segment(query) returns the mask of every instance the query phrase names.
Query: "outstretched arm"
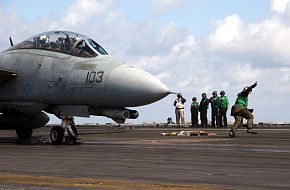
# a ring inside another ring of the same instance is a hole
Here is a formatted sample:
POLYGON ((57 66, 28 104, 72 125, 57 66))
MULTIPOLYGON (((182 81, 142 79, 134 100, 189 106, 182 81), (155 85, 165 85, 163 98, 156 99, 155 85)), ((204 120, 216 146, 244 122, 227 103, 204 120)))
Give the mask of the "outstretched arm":
POLYGON ((255 88, 257 86, 257 82, 254 83, 254 84, 250 86, 251 89, 255 88))
POLYGON ((254 88, 257 86, 257 82, 254 83, 254 84, 245 89, 243 93, 246 95, 244 96, 248 96, 249 94, 252 90, 254 88))

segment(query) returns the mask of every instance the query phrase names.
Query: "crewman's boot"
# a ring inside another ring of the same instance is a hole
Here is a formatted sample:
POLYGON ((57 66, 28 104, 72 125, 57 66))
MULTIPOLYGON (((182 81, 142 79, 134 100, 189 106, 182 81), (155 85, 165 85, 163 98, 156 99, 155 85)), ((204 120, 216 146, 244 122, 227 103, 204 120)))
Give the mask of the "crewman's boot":
POLYGON ((257 134, 257 132, 252 130, 253 129, 249 129, 248 128, 247 133, 253 134, 257 134))
POLYGON ((229 135, 231 138, 235 137, 235 131, 231 129, 229 133, 229 135))

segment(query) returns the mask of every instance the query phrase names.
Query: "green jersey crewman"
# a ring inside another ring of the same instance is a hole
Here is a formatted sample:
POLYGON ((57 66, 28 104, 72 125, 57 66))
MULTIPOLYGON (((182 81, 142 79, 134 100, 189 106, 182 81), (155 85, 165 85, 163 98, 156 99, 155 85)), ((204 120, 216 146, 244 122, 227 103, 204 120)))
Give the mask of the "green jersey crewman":
POLYGON ((217 91, 213 91, 212 96, 209 100, 211 105, 211 121, 212 127, 219 127, 219 114, 218 103, 219 97, 217 95, 217 91))
POLYGON ((208 127, 207 111, 208 110, 209 100, 207 97, 206 93, 202 93, 202 98, 199 105, 200 117, 201 123, 201 127, 208 127))
POLYGON ((198 125, 198 113, 199 103, 197 102, 197 98, 195 97, 192 98, 191 109, 191 117, 192 127, 197 127, 198 125))
POLYGON ((258 133, 252 130, 253 126, 253 121, 254 117, 252 113, 253 111, 253 109, 249 109, 247 108, 248 104, 248 95, 253 91, 251 90, 257 86, 257 82, 253 84, 253 85, 245 87, 242 92, 241 91, 238 95, 234 106, 232 106, 231 112, 231 116, 235 116, 235 120, 234 124, 231 129, 229 135, 230 137, 234 137, 237 129, 238 129, 239 126, 241 126, 243 118, 245 118, 247 121, 247 132, 252 134, 256 134, 258 133))
POLYGON ((225 96, 225 91, 222 90, 220 93, 220 96, 218 100, 219 116, 219 123, 220 127, 227 127, 227 112, 229 104, 229 101, 227 96, 225 96))

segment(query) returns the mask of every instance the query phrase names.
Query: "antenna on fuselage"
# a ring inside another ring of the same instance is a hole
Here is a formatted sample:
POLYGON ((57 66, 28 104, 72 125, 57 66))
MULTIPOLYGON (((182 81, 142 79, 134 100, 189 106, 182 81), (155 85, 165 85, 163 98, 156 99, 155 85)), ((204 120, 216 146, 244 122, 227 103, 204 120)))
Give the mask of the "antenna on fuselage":
POLYGON ((11 37, 9 37, 11 47, 12 45, 13 47, 13 42, 11 37))

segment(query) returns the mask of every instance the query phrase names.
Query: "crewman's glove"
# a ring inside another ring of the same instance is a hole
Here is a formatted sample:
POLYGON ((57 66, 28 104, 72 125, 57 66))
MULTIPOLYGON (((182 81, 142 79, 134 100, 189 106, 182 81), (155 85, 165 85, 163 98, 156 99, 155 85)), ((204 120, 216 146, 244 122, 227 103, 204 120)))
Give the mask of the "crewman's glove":
POLYGON ((251 89, 256 87, 257 86, 257 82, 256 82, 251 86, 250 87, 251 89))

